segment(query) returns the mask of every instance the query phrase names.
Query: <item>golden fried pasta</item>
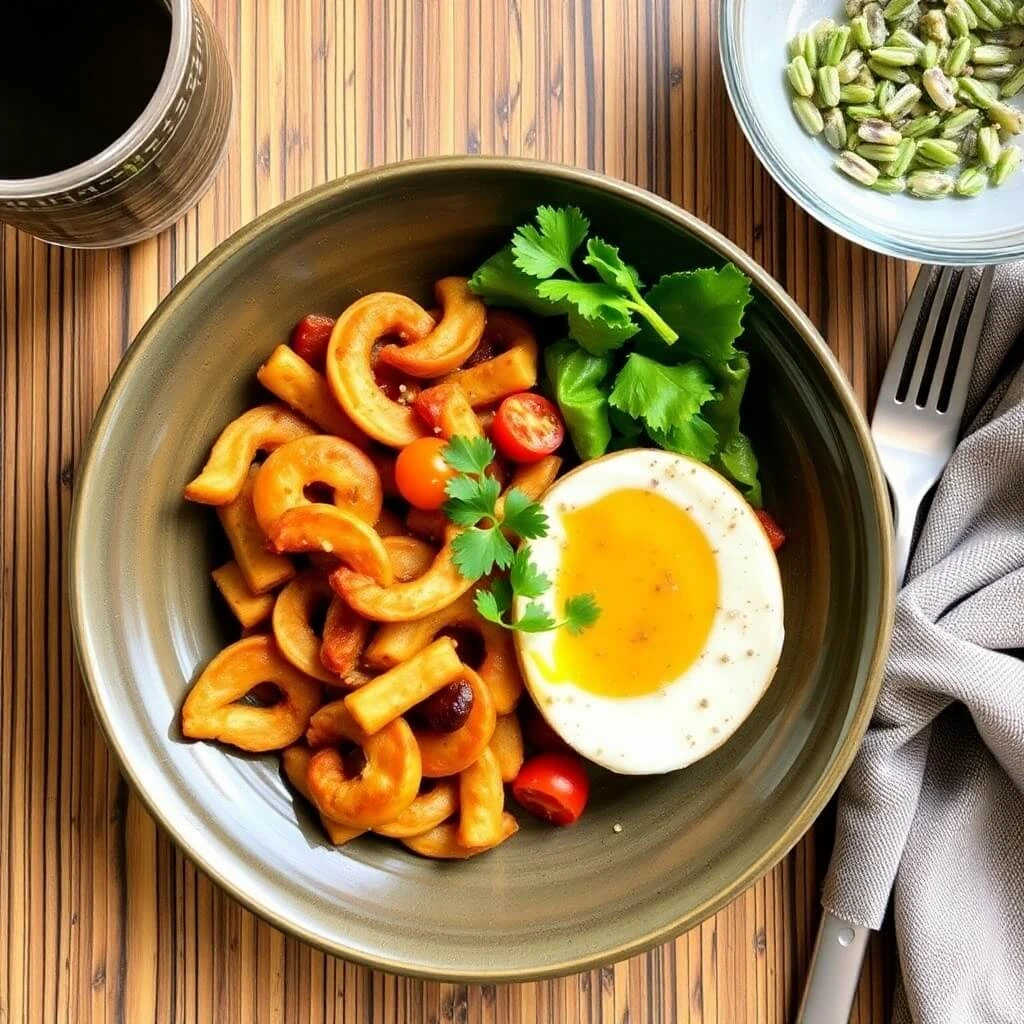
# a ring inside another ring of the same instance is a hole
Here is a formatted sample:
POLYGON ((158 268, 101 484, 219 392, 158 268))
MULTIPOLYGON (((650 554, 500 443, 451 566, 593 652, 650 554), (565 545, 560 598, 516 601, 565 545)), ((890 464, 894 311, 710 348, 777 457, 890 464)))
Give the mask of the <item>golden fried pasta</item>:
POLYGON ((473 408, 490 405, 512 394, 531 389, 537 383, 538 369, 538 348, 535 336, 526 321, 515 314, 493 309, 488 315, 488 330, 506 349, 495 357, 468 368, 455 371, 434 387, 421 392, 417 399, 418 404, 425 405, 437 400, 435 393, 444 394, 438 391, 454 384, 461 388, 473 408))
POLYGON ((459 817, 457 840, 460 846, 471 849, 495 846, 502 838, 502 817, 504 806, 504 791, 499 762, 493 751, 487 746, 475 762, 461 772, 459 778, 459 817))
POLYGON ((501 715, 497 718, 495 729, 490 745, 497 758, 503 783, 510 783, 515 780, 524 762, 524 745, 522 731, 518 716, 513 713, 501 715))
POLYGON ((493 848, 508 839, 518 831, 518 824, 513 816, 507 812, 502 814, 498 841, 490 846, 473 848, 466 848, 458 843, 458 825, 454 823, 444 823, 421 835, 401 840, 406 847, 423 856, 438 859, 466 859, 493 848))
POLYGON ((217 588, 240 624, 245 629, 250 629, 267 619, 273 610, 275 599, 272 594, 256 594, 249 587, 236 560, 229 562, 212 571, 211 576, 217 588))
MULTIPOLYGON (((473 586, 474 581, 463 576, 454 563, 451 545, 449 540, 437 553, 432 563, 423 574, 410 581, 382 585, 367 575, 342 566, 332 574, 331 583, 339 595, 355 610, 369 619, 379 622, 404 622, 423 617, 437 611, 456 600, 473 586)), ((386 543, 401 539, 412 538, 388 538, 386 543)))
MULTIPOLYGON (((313 752, 305 745, 297 744, 286 748, 281 753, 282 767, 286 777, 295 790, 309 803, 315 806, 308 784, 308 767, 313 752)), ((340 846, 363 834, 367 830, 347 825, 333 820, 318 811, 318 815, 329 838, 334 845, 340 846)))
POLYGON ((260 528, 256 518, 252 495, 258 467, 252 466, 241 491, 234 500, 215 509, 230 545, 236 562, 249 590, 256 594, 265 594, 293 577, 296 571, 290 559, 267 550, 267 539, 260 528))
POLYGON ((325 377, 287 345, 279 345, 257 372, 258 380, 278 398, 328 434, 342 438, 361 447, 366 447, 370 440, 355 426, 336 401, 325 377))
POLYGON ((380 361, 416 378, 435 378, 450 372, 460 366, 476 349, 483 334, 487 315, 486 306, 469 290, 467 278, 449 277, 437 282, 435 286, 436 297, 443 310, 441 319, 427 336, 402 346, 386 345, 379 350, 380 361))
POLYGON ((447 606, 421 619, 408 622, 382 624, 365 652, 365 660, 370 667, 383 670, 393 668, 424 649, 443 631, 455 627, 471 630, 480 636, 484 649, 484 657, 477 671, 491 689, 497 713, 505 715, 515 708, 523 689, 523 685, 510 632, 482 618, 476 610, 472 593, 466 593, 447 606))
POLYGON ((359 518, 371 525, 377 521, 381 511, 383 498, 380 479, 374 464, 358 447, 340 438, 313 434, 282 445, 265 460, 257 475, 253 493, 254 509, 262 530, 268 534, 279 518, 291 508, 311 504, 304 491, 308 486, 320 485, 330 489, 334 506, 359 518))
POLYGON ((438 778, 457 774, 470 766, 481 754, 491 741, 496 727, 496 715, 493 699, 489 688, 475 671, 464 667, 461 678, 467 682, 473 691, 473 702, 468 718, 459 729, 447 733, 427 731, 417 732, 416 739, 419 745, 423 776, 429 778, 438 778))
MULTIPOLYGON (((393 581, 393 569, 382 539, 365 520, 332 505, 308 503, 288 509, 274 522, 268 534, 268 540, 273 550, 279 553, 321 552, 334 556, 351 567, 350 571, 369 580, 376 586, 387 588, 393 581)), ((332 584, 337 591, 333 578, 339 569, 332 576, 332 584)))
POLYGON ((196 739, 214 739, 250 751, 265 751, 290 746, 305 732, 311 716, 320 704, 322 689, 318 682, 298 670, 280 654, 272 638, 268 636, 250 636, 229 646, 211 661, 193 686, 183 706, 182 725, 184 735, 196 739), (273 683, 281 692, 281 700, 268 708, 237 702, 262 683, 273 683))
POLYGON ((392 838, 401 839, 423 834, 453 816, 459 807, 458 787, 455 781, 448 779, 442 779, 437 782, 432 789, 419 794, 409 807, 391 822, 373 829, 379 834, 392 838))
POLYGON ((387 824, 409 807, 417 796, 421 781, 420 755, 415 738, 405 719, 395 719, 370 737, 358 726, 341 700, 323 707, 312 716, 307 735, 308 743, 317 749, 310 761, 307 777, 310 792, 318 809, 330 818, 353 826, 372 827, 387 824), (342 754, 333 745, 346 741, 357 744, 367 760, 358 776, 348 775, 342 754))
MULTIPOLYGON (((329 673, 333 674, 332 681, 336 686, 339 681, 336 677, 346 677, 357 667, 369 633, 370 623, 355 612, 342 600, 334 594, 328 609, 324 624, 319 654, 320 662, 329 673)), ((343 679, 344 685, 352 685, 347 679, 343 679)))
POLYGON ((271 404, 252 408, 231 422, 220 434, 200 475, 186 486, 184 494, 188 500, 211 505, 224 505, 236 498, 244 486, 249 469, 258 451, 270 452, 291 440, 315 433, 314 429, 303 419, 283 406, 271 404))
POLYGON ((274 637, 281 654, 297 668, 306 674, 323 682, 337 686, 341 681, 321 660, 321 640, 314 629, 313 621, 318 611, 328 607, 334 595, 325 577, 314 569, 299 575, 285 586, 278 596, 273 610, 272 623, 274 637))
POLYGON ((456 654, 456 643, 449 637, 441 637, 410 658, 374 679, 345 698, 345 705, 355 721, 366 733, 373 734, 448 684, 462 679, 466 669, 456 654))
POLYGON ((434 328, 434 321, 425 310, 409 298, 394 293, 378 292, 363 297, 349 306, 335 324, 328 347, 327 358, 327 378, 336 399, 353 422, 370 437, 390 447, 402 448, 428 432, 412 408, 388 397, 377 384, 373 371, 374 347, 381 338, 392 334, 414 342, 427 337, 434 328))

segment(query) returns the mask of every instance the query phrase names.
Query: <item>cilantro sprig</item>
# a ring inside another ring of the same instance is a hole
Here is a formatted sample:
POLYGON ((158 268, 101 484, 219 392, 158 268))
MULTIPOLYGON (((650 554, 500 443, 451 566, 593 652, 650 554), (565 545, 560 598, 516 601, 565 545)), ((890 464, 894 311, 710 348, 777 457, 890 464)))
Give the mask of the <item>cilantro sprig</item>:
POLYGON ((533 289, 539 298, 569 315, 575 337, 600 349, 611 349, 621 345, 641 330, 633 315, 639 316, 663 343, 671 344, 678 339, 678 333, 641 294, 642 283, 636 270, 622 260, 617 248, 595 236, 588 238, 590 220, 575 206, 559 208, 540 206, 536 214, 536 224, 526 224, 516 230, 511 245, 512 267, 503 259, 504 268, 500 274, 485 265, 475 276, 477 289, 493 287, 497 276, 504 278, 504 286, 513 293, 525 291, 521 282, 508 281, 517 273, 533 279, 533 289), (598 281, 585 279, 574 263, 578 251, 586 239, 586 252, 581 262, 596 274, 598 281))
POLYGON ((506 629, 527 632, 542 632, 564 627, 576 635, 595 623, 601 612, 592 594, 575 595, 566 600, 561 620, 553 618, 539 599, 551 588, 551 580, 531 560, 525 543, 515 550, 508 536, 510 532, 524 542, 546 536, 550 525, 542 507, 517 488, 509 489, 502 502, 499 482, 486 472, 495 458, 495 450, 486 438, 453 437, 443 451, 444 460, 457 473, 446 484, 448 499, 442 508, 451 522, 463 528, 452 540, 453 562, 465 579, 478 580, 498 570, 508 570, 508 575, 495 578, 488 588, 478 588, 474 601, 480 616, 506 629), (513 617, 515 600, 520 597, 528 600, 521 616, 513 617))

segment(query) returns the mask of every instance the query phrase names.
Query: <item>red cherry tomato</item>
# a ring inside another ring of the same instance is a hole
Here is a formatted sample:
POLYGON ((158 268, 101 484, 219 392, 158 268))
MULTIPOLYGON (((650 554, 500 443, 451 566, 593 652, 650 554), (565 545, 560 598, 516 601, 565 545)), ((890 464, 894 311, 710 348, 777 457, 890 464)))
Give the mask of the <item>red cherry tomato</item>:
POLYGON ((398 490, 404 499, 417 508, 425 510, 438 510, 446 499, 445 488, 447 481, 455 475, 455 471, 446 463, 442 454, 447 442, 439 438, 422 438, 413 442, 400 451, 395 464, 395 477, 398 490))
POLYGON ((527 463, 534 462, 556 451, 563 442, 565 435, 564 423, 556 407, 544 397, 533 393, 525 392, 507 397, 499 406, 492 427, 492 436, 498 451, 515 462, 527 463))
POLYGON ((771 546, 773 551, 777 552, 784 544, 786 540, 786 535, 770 513, 762 509, 755 509, 755 514, 762 526, 771 546))
POLYGON ((525 763, 513 783, 513 793, 517 801, 526 809, 537 816, 558 825, 567 825, 576 821, 584 810, 589 794, 589 781, 580 758, 571 754, 550 752, 538 755, 525 763))
POLYGON ((302 318, 294 327, 291 338, 291 344, 296 353, 316 368, 322 369, 325 363, 328 344, 335 322, 332 317, 310 314, 302 318))

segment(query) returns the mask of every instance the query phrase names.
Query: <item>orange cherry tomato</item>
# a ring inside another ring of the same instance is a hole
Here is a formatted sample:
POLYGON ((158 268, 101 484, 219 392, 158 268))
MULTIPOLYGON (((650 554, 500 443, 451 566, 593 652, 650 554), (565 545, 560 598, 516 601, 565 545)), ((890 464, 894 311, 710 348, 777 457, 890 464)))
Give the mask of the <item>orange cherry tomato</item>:
POLYGON ((528 392, 524 392, 510 396, 502 401, 497 411, 491 430, 493 440, 499 452, 515 462, 532 463, 553 453, 561 446, 565 436, 565 427, 557 408, 543 396, 528 392))
POLYGON ((524 808, 538 817, 558 825, 568 825, 576 821, 584 810, 589 794, 589 781, 581 759, 573 754, 550 752, 533 757, 523 765, 512 786, 515 798, 524 808))
POLYGON ((421 438, 411 443, 400 451, 395 464, 395 477, 398 490, 402 497, 415 507, 424 510, 438 510, 446 500, 445 485, 456 473, 445 461, 442 454, 447 442, 439 438, 421 438))
POLYGON ((291 345, 295 352, 314 367, 322 370, 325 363, 328 344, 335 322, 334 318, 313 314, 305 315, 296 325, 291 335, 291 345))
POLYGON ((786 535, 770 513, 762 509, 755 509, 755 514, 762 526, 768 539, 773 551, 777 552, 784 544, 786 540, 786 535))

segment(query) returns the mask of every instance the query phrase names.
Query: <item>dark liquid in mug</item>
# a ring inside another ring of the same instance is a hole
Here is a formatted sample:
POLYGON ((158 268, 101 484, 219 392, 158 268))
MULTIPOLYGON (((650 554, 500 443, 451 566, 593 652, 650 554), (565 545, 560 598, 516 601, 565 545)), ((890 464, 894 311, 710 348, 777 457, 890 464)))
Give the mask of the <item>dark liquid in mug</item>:
POLYGON ((95 156, 124 133, 140 115, 155 92, 166 63, 170 46, 171 18, 164 0, 56 0, 12 0, 0 21, 0 179, 32 178, 64 170, 95 156))

